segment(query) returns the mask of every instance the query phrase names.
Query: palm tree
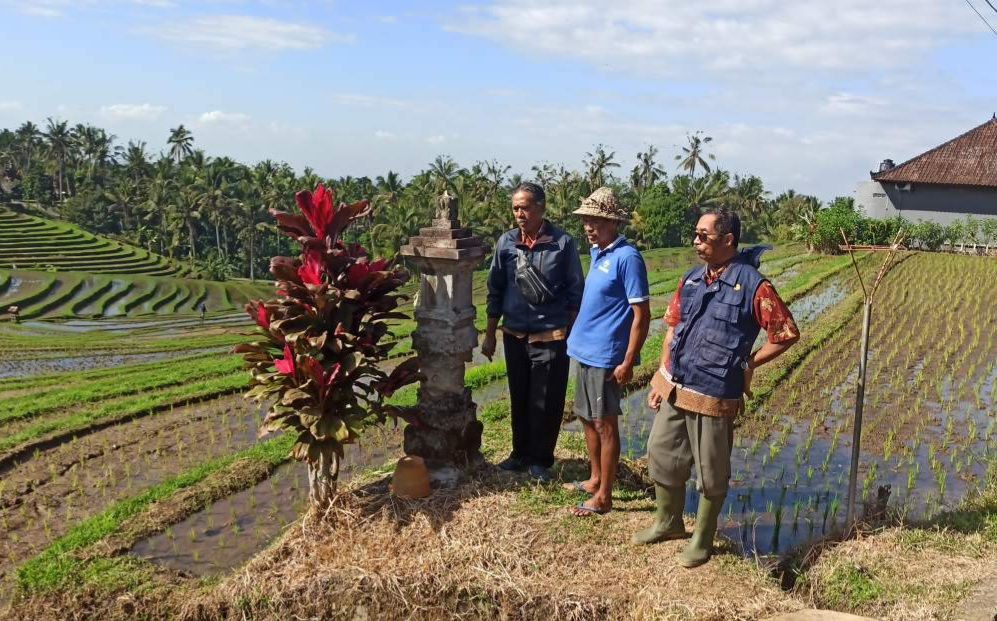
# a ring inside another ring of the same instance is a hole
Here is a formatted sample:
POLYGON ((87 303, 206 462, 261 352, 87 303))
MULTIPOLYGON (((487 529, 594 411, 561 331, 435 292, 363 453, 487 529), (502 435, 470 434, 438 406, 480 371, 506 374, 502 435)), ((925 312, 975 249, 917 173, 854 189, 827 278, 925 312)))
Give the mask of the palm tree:
POLYGON ((547 162, 542 162, 542 163, 534 165, 531 168, 534 174, 538 184, 539 184, 546 189, 550 184, 556 173, 556 169, 553 163, 547 162))
POLYGON ((621 165, 614 161, 615 155, 615 151, 611 152, 607 154, 605 148, 602 144, 598 144, 592 152, 587 152, 584 162, 587 172, 587 176, 589 184, 589 190, 593 191, 597 188, 605 185, 607 174, 607 169, 612 168, 617 168, 621 165))
POLYGON ((123 156, 123 162, 125 169, 132 177, 134 181, 139 182, 146 174, 150 165, 146 151, 146 143, 143 141, 129 141, 128 145, 123 156))
MULTIPOLYGON (((151 175, 147 185, 146 200, 140 205, 143 211, 142 218, 145 223, 155 225, 158 232, 155 237, 159 244, 159 254, 164 254, 164 248, 163 244, 166 239, 168 224, 168 205, 176 184, 174 177, 174 164, 168 157, 162 156, 151 167, 151 175)), ((174 256, 170 248, 170 257, 174 256)))
POLYGON ((126 178, 122 178, 108 190, 104 192, 104 198, 110 202, 108 208, 112 211, 116 211, 121 213, 121 231, 123 234, 127 231, 133 230, 134 225, 133 212, 135 203, 138 197, 137 186, 136 182, 126 178))
POLYGON ((659 167, 655 159, 658 153, 658 149, 651 144, 646 151, 637 153, 637 164, 631 174, 631 183, 636 194, 640 197, 648 189, 660 180, 665 178, 667 174, 663 169, 659 167))
POLYGON ((23 170, 30 173, 32 156, 40 141, 43 135, 39 129, 34 123, 27 121, 14 132, 21 152, 24 156, 23 170))
POLYGON ((203 169, 198 172, 195 187, 198 192, 197 201, 198 209, 213 225, 215 233, 216 249, 220 255, 225 255, 227 251, 222 248, 220 231, 223 223, 228 221, 228 212, 233 201, 230 195, 230 184, 228 179, 237 169, 236 163, 227 157, 223 157, 211 162, 203 169))
POLYGON ((182 187, 174 194, 169 211, 171 228, 174 234, 174 245, 176 245, 181 229, 186 229, 189 247, 188 257, 192 266, 197 258, 197 249, 198 229, 197 224, 201 219, 202 214, 198 209, 198 195, 195 187, 191 184, 182 187))
POLYGON ((430 165, 429 170, 429 176, 434 194, 441 194, 447 190, 455 191, 454 183, 457 178, 463 171, 453 159, 445 155, 438 155, 430 165))
MULTIPOLYGON (((311 167, 305 167, 300 178, 298 185, 306 189, 311 190, 315 188, 321 183, 323 183, 323 179, 318 175, 314 171, 311 167)), ((266 164, 266 168, 274 171, 276 175, 276 166, 270 160, 266 160, 260 164, 266 164)))
POLYGON ((386 255, 392 255, 396 253, 406 238, 413 234, 423 222, 424 213, 419 201, 411 195, 402 195, 401 199, 387 208, 377 212, 380 222, 372 227, 370 233, 372 244, 377 250, 386 255))
POLYGON ((65 196, 66 168, 66 160, 70 149, 71 137, 67 121, 56 121, 48 116, 47 121, 47 131, 43 134, 48 144, 48 153, 57 166, 57 184, 60 201, 64 201, 65 196))
POLYGON ((703 168, 708 174, 711 170, 707 160, 715 160, 715 156, 711 153, 706 153, 706 146, 712 141, 712 137, 708 136, 701 136, 702 131, 697 131, 692 134, 687 134, 688 145, 682 148, 682 154, 676 155, 674 160, 679 161, 678 168, 687 171, 690 176, 695 176, 695 171, 697 166, 703 168))
POLYGON ((753 175, 742 177, 735 175, 731 193, 733 201, 741 214, 746 230, 758 235, 769 231, 769 220, 767 216, 772 203, 767 198, 769 193, 765 190, 761 179, 753 175))
POLYGON ((397 195, 402 190, 404 186, 397 172, 389 170, 385 176, 377 176, 375 179, 375 185, 378 192, 382 194, 386 194, 389 193, 397 195))
POLYGON ((72 132, 73 142, 83 160, 87 166, 86 180, 91 183, 96 168, 105 166, 114 162, 116 154, 112 144, 116 136, 109 134, 104 130, 91 125, 81 125, 76 126, 72 132))
POLYGON ((243 243, 251 281, 255 281, 255 269, 257 238, 260 233, 269 229, 269 225, 265 221, 269 208, 281 208, 282 176, 280 167, 270 160, 264 160, 251 169, 239 182, 239 194, 242 198, 234 204, 239 229, 237 235, 243 243))
POLYGON ((167 142, 170 147, 169 154, 171 158, 175 160, 177 164, 181 163, 185 157, 190 156, 193 152, 193 147, 194 139, 190 131, 185 128, 183 124, 170 130, 170 135, 167 142))
POLYGON ((735 174, 732 190, 731 189, 735 201, 740 209, 746 216, 753 217, 760 216, 767 201, 768 192, 764 188, 762 180, 753 174, 747 177, 741 177, 735 174))

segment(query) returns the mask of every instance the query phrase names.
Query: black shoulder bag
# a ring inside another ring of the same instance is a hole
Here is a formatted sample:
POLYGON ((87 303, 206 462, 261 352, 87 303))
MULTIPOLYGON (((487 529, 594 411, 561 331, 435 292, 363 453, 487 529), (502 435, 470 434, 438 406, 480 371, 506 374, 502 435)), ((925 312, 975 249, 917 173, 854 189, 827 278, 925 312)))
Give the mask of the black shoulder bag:
POLYGON ((532 262, 532 250, 528 253, 521 248, 517 248, 517 263, 515 273, 515 281, 523 297, 532 305, 536 306, 546 304, 552 301, 555 296, 554 288, 532 262))

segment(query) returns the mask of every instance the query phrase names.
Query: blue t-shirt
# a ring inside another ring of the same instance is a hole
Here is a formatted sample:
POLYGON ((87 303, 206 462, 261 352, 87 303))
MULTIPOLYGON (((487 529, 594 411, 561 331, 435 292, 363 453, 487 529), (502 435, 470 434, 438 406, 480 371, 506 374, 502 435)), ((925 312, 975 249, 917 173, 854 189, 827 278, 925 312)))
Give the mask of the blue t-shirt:
POLYGON ((580 309, 567 343, 568 355, 589 366, 604 368, 612 368, 622 363, 626 354, 633 318, 631 305, 649 300, 649 288, 645 264, 639 252, 621 236, 601 251, 596 245, 591 250, 591 266, 586 279, 580 309))

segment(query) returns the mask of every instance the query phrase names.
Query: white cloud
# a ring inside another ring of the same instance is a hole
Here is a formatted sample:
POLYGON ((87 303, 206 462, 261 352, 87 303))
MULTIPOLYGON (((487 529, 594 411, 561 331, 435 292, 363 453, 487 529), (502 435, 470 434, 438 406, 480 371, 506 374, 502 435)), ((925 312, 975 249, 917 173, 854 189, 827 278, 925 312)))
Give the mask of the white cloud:
POLYGON ((140 104, 114 104, 101 107, 100 111, 103 116, 107 118, 122 120, 156 120, 167 110, 166 106, 156 105, 148 103, 140 104))
POLYGON ((885 99, 878 97, 858 95, 849 93, 835 93, 827 97, 825 102, 821 109, 825 112, 833 114, 845 114, 849 115, 858 114, 868 114, 874 110, 883 108, 888 105, 885 99))
POLYGON ((401 108, 406 106, 406 102, 399 100, 390 98, 357 94, 340 94, 333 97, 333 101, 337 104, 355 106, 365 108, 401 108))
POLYGON ((23 106, 19 101, 9 100, 0 100, 0 112, 18 112, 22 110, 23 106))
POLYGON ((237 112, 226 112, 219 110, 214 110, 200 114, 199 122, 206 125, 235 124, 245 124, 250 120, 250 116, 246 114, 237 112))
POLYGON ((251 49, 270 51, 303 50, 319 48, 328 43, 350 43, 354 41, 354 36, 332 33, 320 27, 252 16, 238 15, 220 15, 194 18, 183 22, 168 23, 146 31, 150 35, 172 42, 206 48, 228 53, 251 49))
POLYGON ((446 136, 440 134, 432 135, 426 138, 426 142, 431 145, 439 145, 445 143, 447 140, 446 136))
POLYGON ((65 17, 69 11, 93 8, 101 5, 118 4, 132 4, 164 8, 176 6, 174 0, 13 0, 5 2, 0 2, 0 6, 13 6, 18 12, 32 16, 46 18, 58 18, 65 17))
POLYGON ((694 75, 703 69, 728 73, 744 73, 745 79, 758 79, 758 70, 816 70, 858 72, 903 64, 944 42, 981 31, 982 25, 970 15, 935 0, 846 0, 786 3, 780 0, 718 0, 696 3, 677 0, 551 0, 540 5, 530 0, 500 0, 483 8, 468 8, 447 26, 451 30, 481 36, 530 53, 571 58, 589 62, 604 69, 640 75, 694 75))
POLYGON ((374 133, 375 138, 382 140, 392 140, 396 138, 396 134, 392 132, 384 130, 376 130, 374 133))
POLYGON ((61 10, 52 6, 40 5, 32 5, 29 3, 20 7, 20 12, 31 16, 47 18, 58 18, 62 17, 66 14, 61 10))

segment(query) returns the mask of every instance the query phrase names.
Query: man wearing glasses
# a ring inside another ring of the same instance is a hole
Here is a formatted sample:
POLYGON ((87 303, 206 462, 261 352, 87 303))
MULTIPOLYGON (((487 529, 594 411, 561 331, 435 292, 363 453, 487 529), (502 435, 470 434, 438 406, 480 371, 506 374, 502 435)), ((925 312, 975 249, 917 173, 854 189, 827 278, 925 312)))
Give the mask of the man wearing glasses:
POLYGON ((741 228, 738 216, 728 209, 715 209, 702 216, 695 227, 694 250, 705 265, 691 269, 683 277, 664 317, 668 328, 662 350, 660 367, 652 382, 647 405, 658 411, 648 439, 649 474, 655 483, 656 509, 654 525, 633 535, 633 543, 644 544, 686 537, 682 519, 686 483, 694 466, 700 498, 694 532, 678 563, 690 569, 710 560, 717 521, 728 490, 735 415, 744 409, 742 394, 751 396, 750 385, 753 369, 778 357, 800 338, 790 311, 771 285, 757 270, 761 249, 738 251, 741 228), (768 340, 753 353, 751 349, 760 330, 766 330, 768 340))

